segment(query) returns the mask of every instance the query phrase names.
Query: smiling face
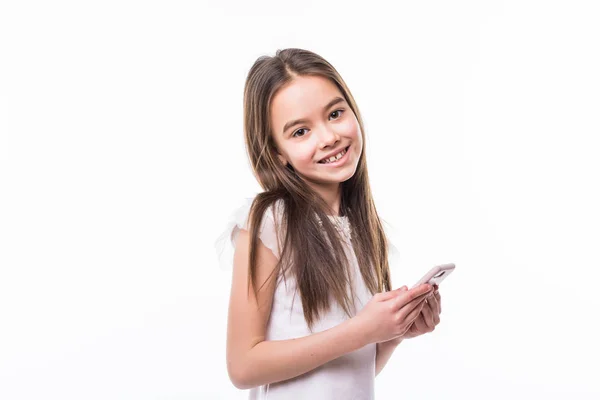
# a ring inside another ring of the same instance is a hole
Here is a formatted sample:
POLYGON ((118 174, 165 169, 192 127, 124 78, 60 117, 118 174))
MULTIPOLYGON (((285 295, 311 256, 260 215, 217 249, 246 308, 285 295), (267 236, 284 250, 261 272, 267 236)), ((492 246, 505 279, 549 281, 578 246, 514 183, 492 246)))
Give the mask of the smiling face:
POLYGON ((279 90, 272 100, 270 114, 272 132, 278 151, 278 157, 283 165, 291 164, 297 174, 319 193, 323 195, 327 192, 338 192, 340 183, 346 181, 354 175, 362 149, 362 136, 358 120, 336 85, 327 78, 316 76, 297 76, 288 84, 279 90), (333 156, 340 159, 333 162, 322 161, 333 156), (340 150, 344 156, 339 158, 340 150))

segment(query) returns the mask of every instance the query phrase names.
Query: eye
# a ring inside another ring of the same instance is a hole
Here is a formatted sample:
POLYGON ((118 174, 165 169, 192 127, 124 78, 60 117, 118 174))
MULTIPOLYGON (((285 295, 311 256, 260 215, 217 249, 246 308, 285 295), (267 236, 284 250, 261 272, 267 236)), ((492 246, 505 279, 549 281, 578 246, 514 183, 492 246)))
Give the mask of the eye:
MULTIPOLYGON (((330 116, 336 113, 342 113, 345 111, 342 109, 338 109, 340 110, 337 110, 331 113, 330 116)), ((337 119, 340 117, 338 116, 339 117, 335 118, 333 119, 337 119)))
POLYGON ((295 134, 301 131, 305 130, 305 128, 302 128, 296 131, 292 134, 292 137, 299 137, 295 134))
MULTIPOLYGON (((330 115, 331 116, 337 113, 340 113, 336 115, 339 115, 333 120, 336 120, 340 118, 340 114, 344 112, 346 110, 342 109, 338 109, 340 110, 333 111, 330 115)), ((305 128, 302 128, 292 133, 291 137, 299 137, 297 134, 299 132, 306 130, 305 128)), ((305 135, 304 134, 300 136, 301 137, 305 135)))

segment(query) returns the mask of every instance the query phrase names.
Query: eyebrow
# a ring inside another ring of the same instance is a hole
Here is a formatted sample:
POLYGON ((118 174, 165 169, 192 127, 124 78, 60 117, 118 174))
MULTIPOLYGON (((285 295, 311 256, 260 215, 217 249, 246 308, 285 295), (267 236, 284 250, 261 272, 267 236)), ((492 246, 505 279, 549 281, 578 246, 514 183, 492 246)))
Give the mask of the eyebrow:
MULTIPOLYGON (((282 133, 283 132, 284 133, 290 128, 295 125, 308 122, 308 120, 306 119, 296 119, 298 120, 293 120, 288 122, 284 125, 282 133)), ((324 111, 337 104, 341 102, 345 102, 345 99, 340 97, 336 97, 332 100, 325 106, 323 108, 324 111)))

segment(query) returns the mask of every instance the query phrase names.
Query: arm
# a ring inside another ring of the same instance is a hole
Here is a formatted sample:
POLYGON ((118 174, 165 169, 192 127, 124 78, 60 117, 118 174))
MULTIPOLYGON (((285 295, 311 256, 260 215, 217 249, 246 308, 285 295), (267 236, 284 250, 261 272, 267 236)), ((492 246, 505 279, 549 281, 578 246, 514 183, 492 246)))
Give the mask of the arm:
POLYGON ((387 363, 392 354, 395 349, 404 339, 413 338, 432 331, 439 322, 439 314, 441 310, 441 297, 437 289, 437 285, 435 285, 435 291, 433 296, 426 301, 427 305, 422 311, 406 333, 399 337, 389 341, 377 343, 376 370, 376 376, 380 372, 387 363))
POLYGON ((228 316, 227 341, 227 367, 230 380, 238 389, 246 389, 292 378, 312 370, 327 362, 360 348, 368 343, 357 319, 349 319, 330 329, 297 339, 270 341, 266 340, 266 330, 270 314, 276 283, 276 276, 273 272, 277 262, 275 255, 260 241, 258 242, 257 269, 257 285, 262 288, 255 297, 252 283, 248 293, 248 260, 249 232, 241 229, 238 236, 234 258, 234 266, 228 316))
POLYGON ((390 341, 377 343, 376 348, 377 348, 376 355, 376 377, 388 362, 397 346, 401 343, 403 339, 399 340, 392 340, 390 341))
POLYGON ((312 370, 347 353, 357 350, 365 345, 354 320, 350 319, 339 325, 327 330, 297 339, 274 341, 263 341, 259 343, 246 353, 242 362, 243 367, 236 382, 236 388, 245 389, 268 383, 277 382, 295 377, 312 370))

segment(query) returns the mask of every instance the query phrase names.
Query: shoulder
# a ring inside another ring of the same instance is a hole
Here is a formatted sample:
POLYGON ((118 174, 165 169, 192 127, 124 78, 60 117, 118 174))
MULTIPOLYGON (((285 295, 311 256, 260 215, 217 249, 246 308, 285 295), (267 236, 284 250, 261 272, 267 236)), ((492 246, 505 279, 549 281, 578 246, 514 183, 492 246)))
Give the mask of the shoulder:
POLYGON ((262 217, 260 227, 258 231, 259 238, 267 248, 268 246, 278 259, 280 256, 280 251, 285 231, 284 221, 285 207, 285 203, 283 199, 277 199, 267 206, 262 217))
MULTIPOLYGON (((274 225, 278 225, 282 223, 284 219, 285 207, 285 203, 283 199, 278 199, 269 204, 268 206, 264 211, 261 220, 261 226, 260 231, 261 231, 274 225)), ((234 225, 242 229, 248 230, 252 208, 256 201, 256 196, 245 198, 242 202, 234 211, 231 219, 234 225)))
MULTIPOLYGON (((220 265, 222 269, 228 269, 231 264, 231 254, 224 253, 232 253, 236 245, 237 239, 241 230, 249 231, 251 211, 258 195, 250 197, 247 197, 241 200, 237 207, 232 212, 224 229, 217 239, 215 245, 217 249, 220 265)), ((285 204, 284 200, 280 198, 272 202, 264 211, 258 233, 258 237, 263 244, 272 251, 275 256, 279 259, 284 228, 283 224, 285 209, 285 204)))

